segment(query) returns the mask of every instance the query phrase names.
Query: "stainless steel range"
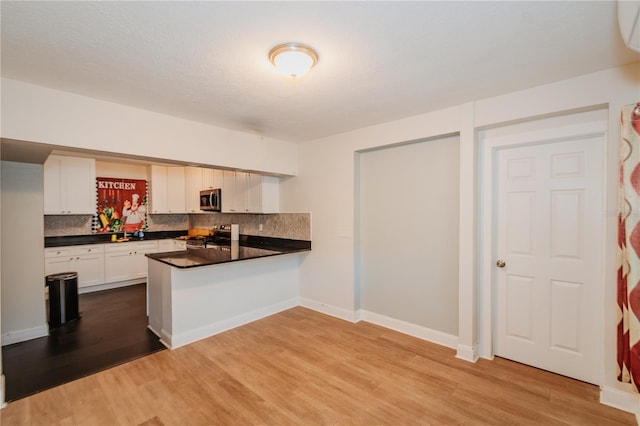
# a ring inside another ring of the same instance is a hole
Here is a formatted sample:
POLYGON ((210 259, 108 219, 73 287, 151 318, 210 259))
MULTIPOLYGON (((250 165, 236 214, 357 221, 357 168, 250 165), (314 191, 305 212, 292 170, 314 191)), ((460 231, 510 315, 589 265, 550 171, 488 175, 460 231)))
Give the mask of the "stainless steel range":
POLYGON ((213 235, 202 235, 189 237, 186 241, 187 248, 195 249, 200 248, 206 248, 214 246, 229 246, 231 241, 231 224, 223 224, 213 226, 213 235))

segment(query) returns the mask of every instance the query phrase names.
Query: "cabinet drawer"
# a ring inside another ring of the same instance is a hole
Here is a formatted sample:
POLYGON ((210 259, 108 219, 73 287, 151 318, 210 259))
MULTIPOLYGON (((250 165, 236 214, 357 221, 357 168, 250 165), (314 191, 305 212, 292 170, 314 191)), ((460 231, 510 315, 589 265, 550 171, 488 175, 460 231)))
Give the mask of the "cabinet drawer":
POLYGON ((111 243, 103 245, 105 252, 110 253, 128 251, 157 250, 157 241, 137 241, 135 242, 111 243))
POLYGON ((89 245, 85 245, 69 246, 59 247, 45 248, 45 258, 63 257, 70 256, 79 256, 89 254, 97 254, 104 253, 104 244, 91 244, 89 245))
POLYGON ((94 244, 96 245, 91 245, 77 246, 77 251, 74 253, 80 255, 91 254, 99 254, 104 253, 104 245, 102 244, 94 244))
POLYGON ((72 246, 68 246, 66 247, 45 248, 45 258, 66 257, 74 255, 72 246))

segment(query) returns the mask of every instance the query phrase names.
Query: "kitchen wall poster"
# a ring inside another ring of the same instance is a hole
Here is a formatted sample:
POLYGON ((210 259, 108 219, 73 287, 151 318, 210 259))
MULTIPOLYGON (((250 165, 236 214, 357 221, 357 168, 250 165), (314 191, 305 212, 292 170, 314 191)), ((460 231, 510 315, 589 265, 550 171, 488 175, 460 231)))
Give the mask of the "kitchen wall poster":
POLYGON ((97 201, 97 220, 95 224, 97 233, 108 233, 127 232, 134 233, 141 230, 147 231, 147 184, 146 180, 100 177, 96 179, 97 201))

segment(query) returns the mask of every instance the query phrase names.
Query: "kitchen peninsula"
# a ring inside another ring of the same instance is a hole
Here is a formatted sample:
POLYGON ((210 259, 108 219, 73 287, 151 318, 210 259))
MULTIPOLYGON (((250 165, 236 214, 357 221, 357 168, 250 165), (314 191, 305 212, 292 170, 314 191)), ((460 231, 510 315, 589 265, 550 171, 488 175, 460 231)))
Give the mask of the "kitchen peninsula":
POLYGON ((298 305, 298 268, 300 255, 311 250, 311 241, 243 236, 238 240, 225 244, 173 252, 148 254, 148 275, 147 283, 149 327, 166 346, 173 349, 290 308, 298 305))

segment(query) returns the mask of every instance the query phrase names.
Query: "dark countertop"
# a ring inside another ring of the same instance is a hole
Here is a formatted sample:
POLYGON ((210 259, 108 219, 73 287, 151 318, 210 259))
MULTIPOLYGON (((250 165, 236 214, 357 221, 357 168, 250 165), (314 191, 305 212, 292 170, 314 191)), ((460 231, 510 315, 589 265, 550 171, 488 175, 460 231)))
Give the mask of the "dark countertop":
POLYGON ((205 266, 253 259, 272 256, 311 251, 311 241, 248 236, 242 235, 239 241, 221 245, 211 245, 206 248, 189 248, 184 251, 178 251, 161 253, 145 254, 150 258, 177 268, 187 268, 205 266))
MULTIPOLYGON (((51 237, 45 237, 45 248, 78 245, 97 244, 110 243, 113 233, 103 233, 101 234, 95 234, 51 237)), ((166 231, 144 232, 144 240, 134 237, 132 233, 128 235, 129 241, 142 241, 175 238, 189 234, 187 230, 180 230, 176 231, 166 231)), ((117 236, 122 236, 122 233, 118 233, 117 236)))

